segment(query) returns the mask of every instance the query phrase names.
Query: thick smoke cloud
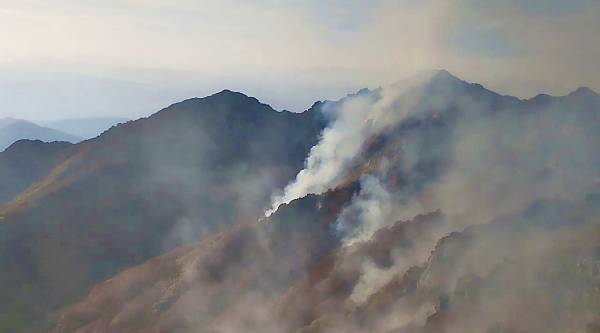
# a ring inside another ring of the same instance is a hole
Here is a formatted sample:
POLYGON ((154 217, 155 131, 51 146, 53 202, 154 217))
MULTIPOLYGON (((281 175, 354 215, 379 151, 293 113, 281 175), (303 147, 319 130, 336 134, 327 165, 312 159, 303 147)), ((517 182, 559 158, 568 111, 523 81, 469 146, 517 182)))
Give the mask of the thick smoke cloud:
MULTIPOLYGON (((400 126, 410 118, 435 119, 440 116, 447 125, 436 133, 423 132, 418 135, 429 135, 446 150, 434 158, 446 158, 443 173, 417 190, 391 186, 389 179, 397 162, 384 161, 360 180, 360 191, 340 214, 335 225, 335 230, 346 246, 369 240, 375 232, 399 220, 409 219, 418 214, 441 210, 447 223, 432 234, 415 239, 415 247, 394 252, 394 266, 382 268, 367 260, 361 265, 363 273, 350 298, 358 304, 364 303, 370 295, 412 266, 424 263, 440 238, 452 232, 459 232, 467 227, 519 215, 540 202, 568 201, 579 200, 581 193, 589 193, 597 186, 593 180, 598 178, 600 161, 592 123, 599 121, 587 104, 586 99, 578 100, 576 94, 548 104, 540 104, 536 100, 524 101, 492 95, 490 99, 481 99, 482 87, 463 83, 456 89, 448 89, 447 85, 422 99, 422 90, 413 90, 403 94, 390 94, 389 88, 379 91, 379 99, 371 104, 370 116, 362 128, 362 142, 352 142, 354 156, 344 156, 344 161, 359 162, 368 139, 400 126)), ((407 137, 401 143, 402 164, 410 171, 404 174, 407 184, 418 184, 418 167, 424 159, 431 158, 420 143, 407 137)), ((334 123, 332 127, 342 131, 350 128, 339 127, 334 123)), ((289 187, 297 187, 301 177, 289 187)), ((333 161, 338 161, 335 155, 327 155, 333 161)), ((335 183, 323 182, 333 187, 335 183)), ((350 136, 342 133, 339 137, 350 136)))
POLYGON ((420 91, 422 83, 427 81, 436 72, 425 72, 415 77, 375 91, 362 91, 335 103, 329 102, 324 105, 323 112, 330 115, 333 119, 332 125, 325 129, 319 142, 311 151, 306 160, 305 168, 298 173, 294 181, 287 185, 282 194, 273 197, 271 208, 265 212, 265 216, 270 216, 283 204, 287 204, 308 194, 319 194, 336 187, 344 180, 364 145, 366 140, 401 121, 413 109, 413 105, 422 92, 420 91))
POLYGON ((374 233, 382 227, 382 221, 388 221, 393 205, 392 195, 387 191, 382 183, 375 176, 365 176, 361 181, 361 190, 359 194, 353 198, 352 204, 346 207, 340 214, 336 223, 336 230, 343 238, 345 244, 350 245, 362 241, 368 241, 374 233))
MULTIPOLYGON (((590 108, 585 100, 572 99, 568 105, 557 101, 540 107, 529 101, 529 110, 519 109, 518 103, 501 110, 477 101, 466 94, 458 97, 460 112, 455 127, 447 139, 451 141, 451 160, 441 179, 424 188, 423 192, 411 198, 404 208, 412 213, 438 209, 444 213, 447 223, 439 238, 453 232, 460 232, 469 226, 485 224, 492 221, 513 220, 529 211, 521 223, 540 223, 546 225, 574 223, 581 217, 569 217, 563 205, 580 205, 586 202, 585 195, 598 189, 594 181, 600 172, 597 138, 593 128, 598 125, 597 109, 590 108), (541 214, 535 213, 541 203, 550 203, 551 213, 541 214)), ((536 291, 542 283, 536 269, 544 269, 537 263, 558 260, 551 253, 559 251, 549 244, 561 244, 561 237, 569 237, 578 244, 582 235, 577 232, 563 234, 539 228, 519 238, 516 231, 497 232, 493 230, 469 246, 467 251, 453 265, 453 274, 439 273, 431 284, 431 273, 423 282, 424 289, 441 289, 450 294, 460 287, 461 279, 470 274, 483 277, 493 275, 506 258, 512 258, 528 270, 510 277, 529 281, 523 288, 536 291), (493 243, 488 237, 502 239, 493 243), (520 244, 511 250, 509 244, 520 244)), ((421 249, 406 251, 395 257, 393 268, 380 269, 369 262, 364 263, 362 276, 352 295, 357 302, 368 300, 368 291, 375 291, 413 265, 420 265, 437 244, 416 239, 421 249), (407 255, 413 251, 412 260, 407 255)), ((451 332, 479 332, 499 322, 507 322, 512 307, 518 306, 520 295, 508 289, 502 299, 482 312, 481 322, 465 322, 449 328, 451 332)), ((374 202, 363 199, 372 191, 367 185, 346 210, 360 209, 367 203, 376 207, 385 206, 386 202, 374 202)), ((382 220, 378 216, 358 214, 358 218, 363 218, 361 226, 390 223, 394 219, 382 220)), ((576 325, 582 325, 588 317, 582 315, 576 325)), ((525 331, 537 326, 523 323, 525 331)), ((414 317, 414 322, 422 322, 424 317, 414 317)), ((427 264, 434 267, 441 263, 434 261, 427 264)))
MULTIPOLYGON (((363 143, 366 133, 365 123, 372 105, 371 97, 358 95, 342 102, 342 106, 337 110, 332 110, 335 120, 332 126, 327 128, 323 131, 321 140, 311 151, 306 161, 306 167, 297 174, 295 181, 286 186, 283 194, 273 198, 272 207, 264 213, 269 217, 281 204, 285 204, 309 194, 319 194, 335 186, 339 180, 344 178, 345 170, 353 157, 357 155, 363 143)), ((328 108, 333 108, 330 103, 324 107, 326 113, 328 108)))

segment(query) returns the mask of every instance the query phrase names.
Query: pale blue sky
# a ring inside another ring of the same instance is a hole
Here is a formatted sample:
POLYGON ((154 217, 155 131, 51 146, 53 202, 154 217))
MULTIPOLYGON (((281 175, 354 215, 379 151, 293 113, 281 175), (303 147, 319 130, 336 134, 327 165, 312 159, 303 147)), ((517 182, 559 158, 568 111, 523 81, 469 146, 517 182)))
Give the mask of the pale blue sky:
POLYGON ((133 118, 147 115, 184 98, 207 95, 226 88, 253 95, 279 109, 302 111, 318 99, 337 98, 355 89, 388 84, 423 70, 445 68, 465 79, 482 83, 501 92, 526 97, 541 92, 563 94, 583 84, 600 91, 599 62, 600 0, 378 0, 374 1, 340 0, 323 1, 277 0, 114 0, 100 1, 78 0, 0 0, 0 117, 11 116, 34 120, 94 116, 123 116, 133 118))

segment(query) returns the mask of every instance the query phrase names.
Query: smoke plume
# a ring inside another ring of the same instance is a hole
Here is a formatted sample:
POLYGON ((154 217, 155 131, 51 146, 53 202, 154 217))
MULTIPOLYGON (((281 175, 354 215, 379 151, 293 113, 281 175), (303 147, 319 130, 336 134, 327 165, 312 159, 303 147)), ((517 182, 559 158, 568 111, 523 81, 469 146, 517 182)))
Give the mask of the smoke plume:
POLYGON ((336 187, 340 181, 344 180, 353 161, 361 151, 365 141, 385 129, 393 126, 406 117, 422 94, 421 88, 423 83, 430 79, 436 72, 426 72, 415 77, 372 92, 364 90, 358 93, 347 97, 338 102, 326 102, 322 111, 333 118, 332 124, 323 131, 319 143, 311 149, 310 153, 305 162, 305 168, 298 173, 293 181, 285 187, 282 194, 273 196, 271 208, 265 211, 265 216, 270 216, 283 204, 287 204, 308 194, 319 194, 336 187))

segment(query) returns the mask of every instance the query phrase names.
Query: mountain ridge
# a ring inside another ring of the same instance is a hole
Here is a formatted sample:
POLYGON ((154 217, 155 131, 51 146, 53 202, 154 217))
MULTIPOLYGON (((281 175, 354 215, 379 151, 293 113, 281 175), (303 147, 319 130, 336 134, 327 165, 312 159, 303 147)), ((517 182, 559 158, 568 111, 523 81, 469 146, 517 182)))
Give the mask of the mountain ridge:
MULTIPOLYGON (((600 106, 586 91, 557 99, 560 103, 541 104, 502 95, 442 72, 421 90, 406 118, 366 137, 339 184, 320 194, 308 194, 283 205, 264 222, 256 222, 274 194, 307 167, 306 159, 348 103, 365 96, 376 100, 387 90, 362 90, 339 101, 317 102, 305 113, 279 112, 254 98, 229 90, 176 103, 146 118, 117 125, 96 138, 71 146, 66 157, 34 186, 35 195, 21 197, 21 208, 5 214, 0 229, 0 265, 20 278, 0 277, 0 313, 19 313, 21 307, 30 307, 23 320, 0 317, 0 329, 69 332, 74 330, 148 332, 175 328, 185 331, 214 329, 221 332, 258 331, 270 313, 260 313, 261 307, 283 315, 272 322, 274 331, 333 332, 341 330, 339 314, 347 315, 349 329, 368 330, 367 323, 383 332, 396 332, 384 314, 373 309, 398 306, 397 301, 417 304, 426 310, 426 330, 462 314, 454 304, 465 302, 460 290, 453 293, 445 289, 444 272, 467 285, 487 281, 487 276, 470 279, 450 269, 452 260, 461 260, 469 238, 487 240, 502 228, 451 226, 452 208, 460 205, 437 207, 432 187, 445 182, 448 168, 461 161, 470 173, 478 185, 454 189, 466 197, 472 188, 503 188, 506 183, 490 184, 488 178, 504 180, 503 158, 521 164, 519 172, 508 172, 508 179, 543 182, 556 177, 566 180, 560 187, 567 192, 571 177, 565 177, 563 161, 587 161, 592 170, 580 170, 576 177, 594 175, 594 144, 578 145, 596 136, 597 113, 586 111, 600 106), (415 196, 428 213, 391 221, 362 241, 344 246, 351 234, 340 231, 355 226, 363 208, 380 200, 387 200, 375 212, 405 205, 415 196), (391 279, 376 282, 370 290, 370 271, 391 279), (578 140, 563 147, 566 136, 549 136, 563 131, 578 140), (23 293, 41 304, 23 304, 23 293), (388 288, 395 297, 381 297, 381 288, 388 288), (499 144, 501 155, 484 155, 499 144), (560 123, 564 107, 572 116, 560 123), (569 159, 553 159, 566 151, 570 153, 569 159), (459 155, 465 153, 482 152, 483 156, 459 155), (367 300, 357 308, 354 299, 367 300), (323 115, 324 107, 336 112, 323 115), (53 323, 44 322, 51 312, 53 323), (437 254, 429 259, 429 247, 437 254), (469 134, 475 130, 476 145, 469 134), (404 273, 403 263, 411 267, 404 273)), ((530 231, 512 222, 503 237, 530 231)), ((563 216, 579 220, 583 211, 575 207, 563 216)), ((496 214, 488 207, 489 215, 474 219, 485 226, 496 214)), ((538 208, 530 219, 545 219, 548 213, 538 208)), ((508 193, 521 193, 540 184, 523 188, 510 187, 508 193)), ((486 193, 469 197, 472 206, 483 206, 477 199, 486 193)), ((560 226, 568 227, 557 214, 560 226)), ((479 270, 479 261, 471 264, 479 270)))
POLYGON ((14 254, 9 261, 0 261, 3 269, 23 278, 13 289, 10 275, 0 278, 2 298, 0 312, 11 313, 23 302, 22 293, 32 293, 31 302, 42 299, 27 312, 38 319, 12 323, 0 317, 0 330, 18 331, 34 323, 43 327, 45 314, 65 300, 74 298, 94 283, 109 277, 121 269, 143 261, 182 244, 204 237, 238 220, 238 215, 258 216, 269 198, 269 193, 280 186, 302 167, 303 160, 324 125, 317 113, 296 114, 276 112, 254 99, 226 93, 207 100, 198 99, 174 105, 149 117, 115 126, 98 137, 72 146, 62 160, 14 200, 1 208, 0 258, 14 254), (42 258, 47 256, 62 264, 60 268, 49 265, 42 258), (236 210, 225 209, 225 203, 236 206, 236 210), (61 272, 81 271, 67 277, 61 272), (42 281, 54 287, 42 289, 42 281), (242 181, 254 184, 247 187, 242 181), (96 267, 95 262, 105 263, 96 267), (64 281, 71 281, 68 288, 64 281))

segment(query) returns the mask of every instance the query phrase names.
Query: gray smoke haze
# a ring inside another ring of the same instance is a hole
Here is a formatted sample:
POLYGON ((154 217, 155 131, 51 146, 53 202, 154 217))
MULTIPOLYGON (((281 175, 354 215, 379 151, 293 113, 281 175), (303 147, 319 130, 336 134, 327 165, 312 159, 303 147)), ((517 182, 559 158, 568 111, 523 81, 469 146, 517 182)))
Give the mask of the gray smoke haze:
MULTIPOLYGON (((599 119, 597 96, 587 96, 597 101, 590 106, 588 98, 578 99, 575 93, 547 104, 540 104, 534 100, 524 101, 498 96, 486 99, 471 93, 480 87, 466 85, 458 89, 441 89, 419 105, 412 103, 413 108, 395 109, 394 106, 403 105, 399 98, 419 99, 413 95, 392 95, 389 109, 373 103, 373 114, 377 114, 378 128, 369 123, 368 135, 361 135, 363 142, 353 142, 355 156, 344 158, 348 161, 357 160, 370 135, 375 136, 411 117, 427 117, 421 112, 428 109, 433 119, 440 117, 448 122, 450 129, 440 129, 444 134, 423 132, 449 148, 441 155, 448 158, 442 175, 416 191, 389 187, 389 176, 396 164, 385 161, 379 164, 374 172, 362 177, 359 192, 338 216, 335 229, 342 238, 346 247, 369 240, 375 232, 388 226, 393 222, 436 210, 443 211, 446 223, 432 234, 415 239, 415 247, 393 252, 394 265, 382 269, 369 260, 362 263, 362 275, 350 298, 355 303, 362 304, 375 292, 411 267, 425 263, 440 238, 452 232, 459 232, 470 226, 484 224, 505 218, 518 216, 540 202, 569 202, 582 199, 581 194, 595 191, 600 173, 600 160, 597 134, 594 129, 599 119), (505 99, 501 103, 494 98, 505 99)), ((408 178, 418 178, 416 168, 428 154, 418 140, 402 140, 402 149, 397 150, 404 158, 402 162, 410 172, 404 175, 408 178)), ((544 251, 537 251, 531 263, 545 255, 544 251)), ((448 275, 446 283, 453 286, 457 283, 448 275)), ((544 230, 538 230, 537 238, 544 239, 544 230)), ((497 253, 507 252, 497 247, 497 253)), ((423 323, 423 317, 414 319, 423 323)), ((380 92, 385 99, 386 90, 380 92)))
MULTIPOLYGON (((410 85, 399 85, 349 96, 341 102, 325 105, 324 110, 333 120, 307 158, 305 167, 285 189, 284 194, 274 198, 271 216, 282 203, 298 204, 307 200, 307 194, 322 194, 349 181, 358 181, 360 189, 342 209, 332 227, 334 235, 340 239, 343 251, 351 252, 369 242, 378 231, 384 231, 399 221, 409 221, 417 215, 439 210, 443 215, 443 223, 433 226, 425 232, 412 234, 410 246, 392 245, 389 265, 382 266, 367 256, 338 264, 351 266, 359 273, 340 312, 367 307, 378 292, 416 267, 424 268, 418 282, 419 292, 394 300, 392 312, 372 313, 366 327, 358 321, 332 319, 323 332, 389 332, 419 332, 426 329, 431 316, 444 311, 438 298, 451 297, 461 305, 458 295, 476 288, 468 283, 499 279, 498 272, 505 270, 510 282, 495 282, 502 292, 463 305, 471 311, 467 318, 447 326, 448 332, 482 332, 499 323, 516 323, 509 317, 513 308, 522 306, 519 293, 532 294, 532 303, 542 308, 545 304, 539 293, 546 292, 538 271, 548 269, 544 264, 563 251, 569 241, 586 245, 586 230, 596 223, 598 214, 582 218, 588 223, 569 231, 547 229, 544 225, 555 223, 567 225, 587 193, 597 190, 600 173, 597 102, 589 104, 588 97, 576 94, 547 101, 514 99, 493 94, 478 86, 459 81, 442 72, 410 85), (527 212, 543 202, 558 203, 556 214, 527 212), (381 139, 386 150, 372 154, 369 150, 381 139), (521 280, 516 291, 509 289, 513 282, 521 280), (463 246, 463 237, 472 239, 463 246), (442 258, 447 252, 451 259, 442 258)), ((217 332, 232 333, 243 331, 281 332, 295 325, 285 317, 275 318, 270 311, 274 296, 282 291, 282 272, 292 271, 308 275, 311 266, 297 261, 296 255, 310 248, 305 238, 290 238, 283 248, 277 246, 276 236, 268 230, 281 226, 260 223, 250 246, 214 243, 221 250, 214 260, 206 256, 181 265, 193 290, 183 294, 175 310, 192 325, 207 325, 217 332), (233 304, 232 308, 213 322, 206 317, 198 322, 198 314, 210 314, 216 299, 233 304), (221 280, 212 280, 211 270, 222 265, 221 280), (226 246, 241 247, 241 259, 229 253, 226 246), (254 258, 261 258, 262 264, 255 267, 254 258)), ((240 180, 232 184, 243 193, 257 186, 268 187, 268 176, 249 179, 239 172, 240 180)), ((282 216, 278 222, 293 228, 292 234, 305 227, 295 225, 300 218, 294 214, 282 216)), ((590 315, 583 312, 572 321, 577 328, 590 319, 590 315)), ((524 330, 542 327, 539 322, 514 324, 524 330)), ((309 296, 298 295, 298 302, 312 304, 309 296)), ((541 309, 536 316, 547 314, 541 309)))
POLYGON ((280 109, 303 110, 316 99, 335 98, 359 87, 385 84, 430 68, 446 68, 465 78, 491 86, 497 91, 518 96, 531 96, 539 91, 562 94, 582 84, 600 90, 597 35, 600 30, 599 2, 594 0, 507 0, 503 1, 445 0, 300 1, 240 0, 170 1, 165 0, 84 2, 57 0, 50 6, 42 0, 15 1, 3 0, 0 12, 0 37, 7 42, 0 46, 0 103, 5 106, 0 114, 34 120, 106 115, 117 115, 132 118, 144 115, 166 104, 193 95, 203 95, 224 87, 248 92, 280 109), (39 103, 45 106, 41 113, 39 103))

